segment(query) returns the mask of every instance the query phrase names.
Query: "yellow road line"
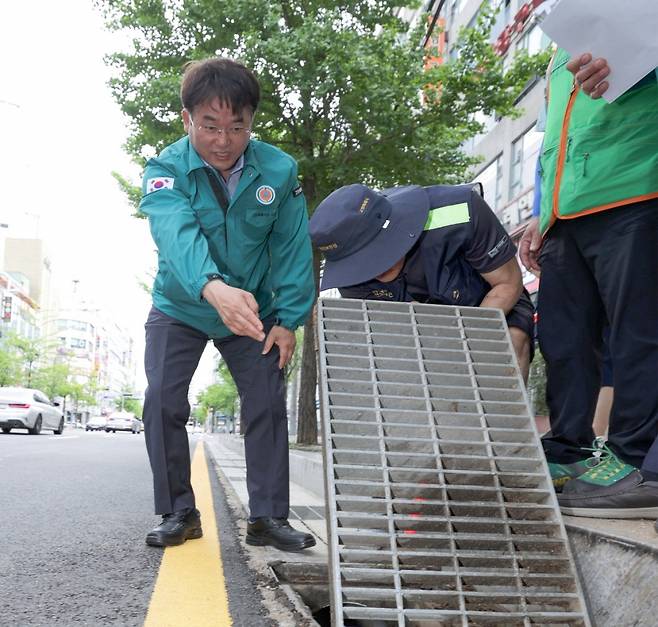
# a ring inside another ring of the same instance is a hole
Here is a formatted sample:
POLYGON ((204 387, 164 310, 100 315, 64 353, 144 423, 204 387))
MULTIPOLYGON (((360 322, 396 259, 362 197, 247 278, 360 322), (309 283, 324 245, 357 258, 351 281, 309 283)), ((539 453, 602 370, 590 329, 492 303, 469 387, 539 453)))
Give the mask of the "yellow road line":
POLYGON ((229 627, 233 624, 230 615, 211 489, 203 443, 198 442, 192 461, 192 480, 197 506, 201 513, 204 536, 200 539, 190 540, 180 546, 165 549, 144 627, 229 627))

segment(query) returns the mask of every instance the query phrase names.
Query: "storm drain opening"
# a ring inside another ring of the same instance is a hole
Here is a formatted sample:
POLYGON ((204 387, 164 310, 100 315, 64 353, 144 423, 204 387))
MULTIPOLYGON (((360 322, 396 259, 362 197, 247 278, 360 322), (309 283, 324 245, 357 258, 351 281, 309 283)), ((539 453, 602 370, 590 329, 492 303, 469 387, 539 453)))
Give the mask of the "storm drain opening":
POLYGON ((590 624, 572 556, 504 318, 500 310, 324 298, 318 303, 319 372, 333 626, 340 627, 352 620, 370 620, 402 626, 429 625, 559 625, 586 626, 590 624))
MULTIPOLYGON (((281 585, 289 587, 292 592, 305 609, 304 616, 308 623, 321 627, 331 627, 331 616, 328 570, 327 565, 322 563, 307 562, 271 561, 269 566, 274 576, 281 585)), ((363 619, 346 619, 344 627, 386 627, 386 623, 382 621, 363 619)))

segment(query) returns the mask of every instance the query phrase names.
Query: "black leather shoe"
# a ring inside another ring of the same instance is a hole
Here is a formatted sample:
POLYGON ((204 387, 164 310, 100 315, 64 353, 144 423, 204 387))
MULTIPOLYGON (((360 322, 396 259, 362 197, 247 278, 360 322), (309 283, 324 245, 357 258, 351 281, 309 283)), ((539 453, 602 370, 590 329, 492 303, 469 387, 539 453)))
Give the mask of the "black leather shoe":
POLYGON ((187 508, 173 513, 163 515, 161 523, 146 535, 146 543, 151 546, 162 547, 179 545, 184 543, 187 539, 197 539, 203 537, 200 516, 200 512, 194 508, 187 508))
POLYGON ((287 519, 279 518, 271 518, 259 518, 252 522, 248 522, 247 528, 246 543, 250 545, 259 546, 270 545, 282 551, 295 552, 314 546, 316 543, 315 539, 311 534, 295 530, 289 523, 287 519))

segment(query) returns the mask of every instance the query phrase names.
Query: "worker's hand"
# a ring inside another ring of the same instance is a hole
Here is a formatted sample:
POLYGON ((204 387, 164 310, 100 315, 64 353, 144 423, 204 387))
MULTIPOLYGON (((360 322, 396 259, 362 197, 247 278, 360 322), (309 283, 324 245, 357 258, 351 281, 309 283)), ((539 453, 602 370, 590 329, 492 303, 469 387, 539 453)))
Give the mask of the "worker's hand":
POLYGON ((589 52, 578 57, 574 57, 567 65, 567 69, 574 75, 576 81, 584 93, 588 95, 593 99, 597 99, 601 97, 609 87, 609 83, 604 80, 610 73, 610 69, 606 60, 602 58, 592 60, 592 56, 589 52))
POLYGON ((522 263, 529 271, 537 273, 541 272, 538 258, 542 243, 542 238, 539 229, 539 219, 535 217, 529 221, 524 231, 519 244, 519 255, 522 263))
POLYGON ((276 343, 280 353, 279 362, 279 369, 284 368, 292 358, 295 349, 296 339, 294 332, 279 326, 273 326, 267 336, 262 353, 264 355, 268 353, 276 343))
POLYGON ((215 308, 224 323, 231 332, 237 335, 250 337, 261 342, 265 337, 262 323, 258 316, 259 307, 253 295, 249 292, 229 286, 219 280, 211 280, 204 287, 202 291, 203 298, 215 308))

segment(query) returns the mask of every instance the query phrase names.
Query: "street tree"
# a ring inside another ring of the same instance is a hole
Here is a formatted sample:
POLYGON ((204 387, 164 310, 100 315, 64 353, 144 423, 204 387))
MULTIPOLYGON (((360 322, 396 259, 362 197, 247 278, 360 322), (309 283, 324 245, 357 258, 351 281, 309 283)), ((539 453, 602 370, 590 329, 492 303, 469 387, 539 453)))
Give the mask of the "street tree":
POLYGON ((142 416, 143 406, 140 400, 133 398, 125 398, 123 404, 123 410, 129 412, 133 413, 136 417, 141 418, 142 416))
POLYGON ((20 384, 22 374, 22 361, 16 350, 3 345, 0 349, 0 387, 12 386, 20 384))
MULTIPOLYGON (((515 102, 522 89, 543 67, 547 60, 520 54, 505 66, 489 43, 488 33, 494 20, 492 9, 482 9, 477 28, 464 32, 457 45, 455 59, 432 67, 419 44, 424 23, 414 32, 408 34, 408 25, 393 15, 397 0, 313 0, 209 2, 205 0, 96 0, 110 29, 130 35, 132 46, 107 57, 116 72, 110 88, 131 124, 126 150, 140 164, 183 134, 178 93, 181 71, 186 62, 220 54, 241 59, 258 73, 263 94, 254 126, 255 137, 279 146, 297 159, 302 187, 311 213, 322 198, 341 185, 359 181, 375 187, 409 184, 459 183, 465 181, 468 169, 477 160, 463 153, 462 144, 482 130, 483 115, 516 115, 515 102)), ((303 343, 298 442, 315 443, 317 436, 315 399, 316 371, 313 319, 306 323, 303 343)), ((138 203, 139 193, 123 176, 115 176, 132 201, 138 203)), ((313 261, 317 285, 321 259, 316 250, 313 261)))
POLYGON ((237 409, 238 394, 236 386, 229 372, 225 362, 222 359, 218 367, 219 382, 211 385, 204 389, 197 397, 197 401, 201 407, 204 414, 219 412, 228 416, 234 416, 237 409))
POLYGON ((113 404, 118 411, 124 411, 132 413, 137 417, 142 418, 143 404, 135 395, 135 391, 128 385, 123 385, 121 394, 113 399, 113 404))
POLYGON ((49 340, 41 338, 30 338, 13 333, 10 333, 3 343, 3 347, 19 357, 21 375, 20 373, 19 383, 25 387, 34 387, 33 377, 37 369, 42 366, 47 357, 52 355, 55 343, 49 340))
POLYGON ((71 371, 70 366, 66 363, 57 363, 37 368, 33 373, 32 378, 33 387, 37 388, 44 392, 49 398, 60 397, 66 397, 71 391, 71 371))

